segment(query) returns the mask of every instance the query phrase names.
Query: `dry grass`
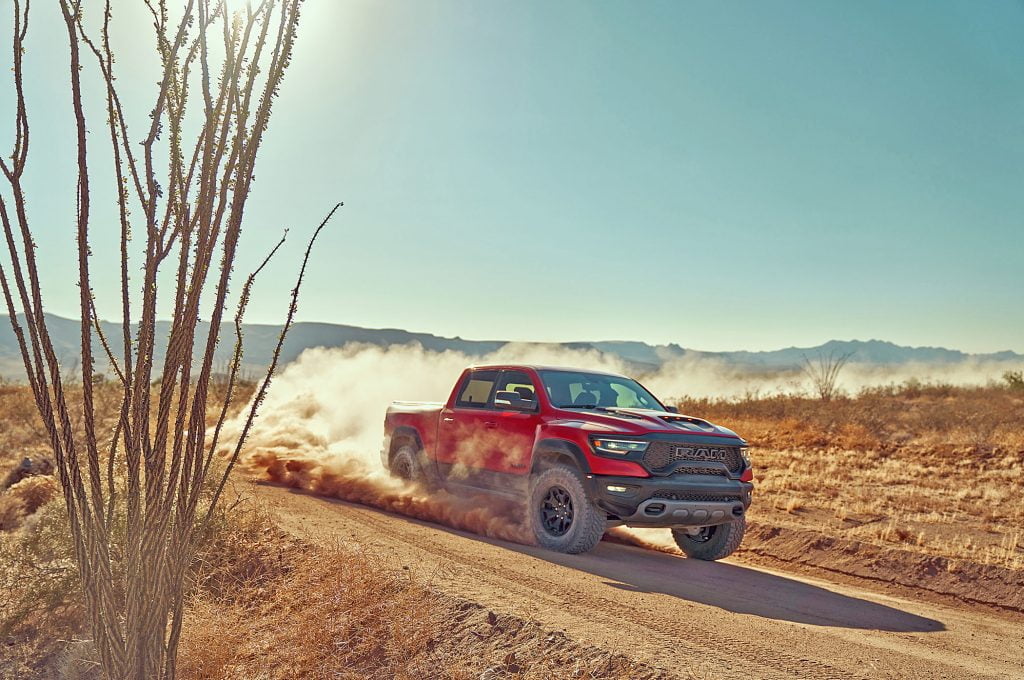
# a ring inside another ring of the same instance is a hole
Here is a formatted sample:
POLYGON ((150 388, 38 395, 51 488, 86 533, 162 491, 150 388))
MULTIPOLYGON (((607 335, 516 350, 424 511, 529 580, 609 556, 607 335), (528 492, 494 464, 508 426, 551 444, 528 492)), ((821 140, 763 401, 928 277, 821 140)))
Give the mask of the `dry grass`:
POLYGON ((680 404, 681 410, 719 422, 743 434, 753 445, 758 500, 752 510, 754 517, 766 523, 787 523, 831 534, 926 553, 1019 569, 1024 568, 1024 546, 1020 526, 1024 525, 1024 506, 1019 497, 1024 484, 1024 393, 997 387, 959 388, 913 384, 869 390, 853 398, 839 398, 829 403, 802 397, 753 398, 736 401, 691 400, 680 404))
POLYGON ((406 579, 397 578, 371 556, 315 551, 312 555, 289 538, 276 533, 268 520, 250 520, 233 535, 225 531, 217 549, 205 553, 217 563, 207 563, 201 578, 202 585, 190 604, 180 656, 182 678, 423 677, 428 669, 428 653, 433 634, 443 626, 443 619, 429 592, 406 579))
MULTIPOLYGON (((29 387, 25 385, 0 383, 0 462, 0 481, 4 478, 7 472, 25 457, 36 458, 48 458, 52 457, 45 428, 43 427, 29 387)), ((117 410, 123 395, 119 384, 101 380, 94 388, 94 398, 97 411, 97 434, 100 442, 109 443, 116 424, 117 410)), ((254 383, 239 383, 231 403, 231 413, 237 412, 250 398, 255 387, 254 383)), ((64 386, 71 414, 81 413, 82 389, 73 382, 64 386)), ((216 381, 210 385, 211 418, 216 415, 214 406, 219 406, 226 386, 216 381)), ((154 399, 152 406, 155 415, 156 404, 154 399)), ((77 426, 76 432, 80 432, 82 428, 77 426)))
POLYGON ((1024 463, 1019 456, 1009 455, 983 462, 965 463, 957 458, 922 457, 908 451, 890 454, 860 451, 781 451, 756 449, 754 455, 758 501, 753 508, 754 516, 768 523, 778 521, 775 513, 783 513, 801 525, 870 542, 897 544, 908 549, 1019 569, 1024 567, 1024 545, 1020 528, 1024 523, 1024 503, 1020 503, 1020 491, 1024 486, 1024 463))
POLYGON ((678 403, 681 411, 722 423, 741 433, 757 447, 776 450, 852 450, 885 452, 910 451, 930 456, 962 455, 976 459, 1024 454, 1024 392, 1001 387, 960 387, 913 382, 864 390, 855 397, 839 397, 827 402, 804 396, 780 395, 733 400, 687 399, 678 403))

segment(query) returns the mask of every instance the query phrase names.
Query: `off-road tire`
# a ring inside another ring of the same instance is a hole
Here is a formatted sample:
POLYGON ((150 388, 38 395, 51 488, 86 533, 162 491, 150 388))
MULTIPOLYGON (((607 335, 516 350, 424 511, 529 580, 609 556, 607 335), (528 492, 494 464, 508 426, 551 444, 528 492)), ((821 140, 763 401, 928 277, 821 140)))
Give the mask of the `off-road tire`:
POLYGON ((553 551, 572 554, 587 552, 596 546, 603 535, 606 524, 605 514, 598 509, 587 495, 578 471, 565 465, 554 465, 531 477, 527 511, 529 525, 540 546, 553 551), (551 528, 552 505, 548 502, 553 498, 569 499, 566 506, 561 505, 556 509, 562 513, 555 521, 565 524, 564 533, 551 528), (544 519, 545 508, 548 513, 548 520, 544 519))
POLYGON ((691 536, 682 529, 672 529, 672 535, 677 545, 687 557, 711 561, 724 558, 733 553, 739 546, 744 536, 746 524, 746 518, 742 517, 729 523, 702 528, 702 536, 698 537, 691 536))
POLYGON ((391 475, 400 479, 412 482, 418 482, 423 481, 423 475, 419 460, 418 452, 412 444, 403 444, 399 448, 393 455, 389 467, 391 475))

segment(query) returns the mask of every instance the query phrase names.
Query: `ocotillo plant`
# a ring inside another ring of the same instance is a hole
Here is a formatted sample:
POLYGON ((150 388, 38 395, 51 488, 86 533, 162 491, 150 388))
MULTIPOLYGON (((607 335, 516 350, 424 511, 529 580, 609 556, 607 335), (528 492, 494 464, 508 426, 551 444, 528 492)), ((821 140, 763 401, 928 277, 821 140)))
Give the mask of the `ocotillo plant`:
MULTIPOLYGON (((151 15, 160 63, 159 86, 143 134, 131 135, 111 47, 111 4, 87 3, 104 12, 94 26, 84 22, 82 0, 58 0, 66 34, 68 80, 77 144, 76 237, 80 297, 82 414, 65 397, 64 376, 45 321, 38 258, 40 257, 23 180, 30 149, 30 111, 25 94, 25 42, 29 27, 30 0, 11 0, 15 138, 12 153, 0 160, 7 185, 0 191, 0 216, 8 251, 0 269, 4 298, 36 403, 48 432, 67 511, 93 639, 104 675, 111 678, 172 678, 183 615, 183 584, 196 543, 220 495, 234 459, 215 465, 214 452, 242 359, 241 322, 256 272, 247 278, 236 299, 229 290, 257 155, 271 116, 272 106, 292 55, 301 0, 261 0, 232 15, 221 1, 189 0, 169 11, 165 0, 143 0, 151 15), (121 340, 105 337, 96 315, 90 269, 94 194, 104 185, 116 196, 120 229, 121 340), (98 363, 93 354, 94 339, 120 384, 120 415, 113 436, 98 431, 94 399, 98 363), (211 403, 208 389, 221 325, 237 298, 235 349, 222 402, 211 403), (87 145, 87 100, 98 93, 106 112, 106 125, 97 127, 87 145), (158 301, 172 306, 168 337, 156 337, 158 301), (99 73, 101 88, 83 87, 83 71, 99 73), (123 553, 112 557, 113 534, 123 526, 123 553), (197 338, 202 309, 209 334, 197 338), (106 146, 98 163, 96 129, 106 146)), ((291 299, 284 330, 290 326, 312 244, 337 205, 312 236, 291 299)), ((267 375, 260 382, 247 416, 251 424, 277 362, 284 332, 267 375)), ((236 458, 245 435, 233 446, 236 458)))

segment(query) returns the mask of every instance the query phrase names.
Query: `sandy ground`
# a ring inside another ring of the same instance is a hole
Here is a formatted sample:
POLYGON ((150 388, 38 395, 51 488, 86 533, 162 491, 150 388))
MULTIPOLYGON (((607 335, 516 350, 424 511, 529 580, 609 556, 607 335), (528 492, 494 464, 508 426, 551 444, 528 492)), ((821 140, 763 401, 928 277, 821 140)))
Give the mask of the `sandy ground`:
POLYGON ((708 563, 605 541, 590 554, 573 556, 486 538, 352 504, 272 485, 239 482, 237 490, 246 496, 253 491, 256 501, 278 517, 283 528, 314 541, 358 546, 389 556, 396 569, 407 569, 442 590, 498 612, 536 621, 549 630, 559 630, 583 644, 595 645, 682 676, 770 678, 1024 678, 1024 616, 922 601, 749 565, 735 559, 708 563))

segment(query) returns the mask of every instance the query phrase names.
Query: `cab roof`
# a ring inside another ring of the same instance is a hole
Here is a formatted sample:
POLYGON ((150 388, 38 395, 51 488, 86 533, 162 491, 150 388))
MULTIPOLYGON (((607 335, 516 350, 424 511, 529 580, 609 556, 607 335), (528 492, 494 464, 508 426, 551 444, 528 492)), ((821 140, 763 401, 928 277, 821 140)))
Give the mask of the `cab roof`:
POLYGON ((586 368, 546 365, 514 363, 507 363, 503 364, 475 364, 467 367, 473 370, 492 369, 496 370, 505 369, 530 369, 538 372, 544 371, 577 372, 591 374, 605 375, 619 377, 628 377, 617 373, 602 370, 586 368))

